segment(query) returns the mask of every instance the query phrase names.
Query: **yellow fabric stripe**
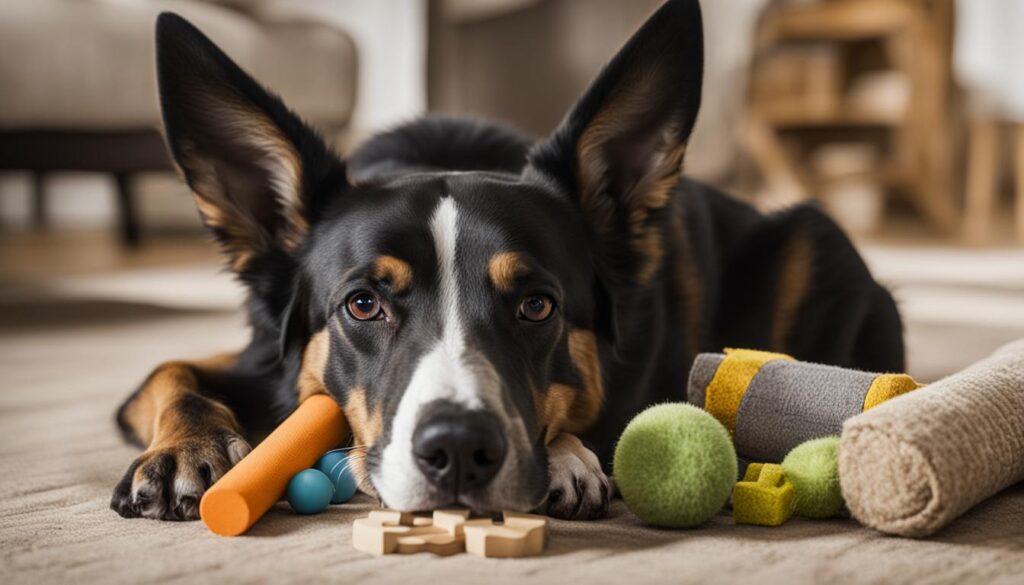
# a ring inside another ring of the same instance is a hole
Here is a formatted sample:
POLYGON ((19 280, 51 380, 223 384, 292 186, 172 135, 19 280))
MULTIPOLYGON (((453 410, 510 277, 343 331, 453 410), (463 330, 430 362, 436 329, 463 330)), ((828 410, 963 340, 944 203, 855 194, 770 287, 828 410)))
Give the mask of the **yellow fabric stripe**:
POLYGON ((705 392, 705 410, 714 416, 733 434, 741 400, 752 380, 763 365, 773 360, 794 360, 789 356, 784 354, 753 350, 726 348, 725 356, 705 392))
POLYGON ((903 394, 924 386, 918 383, 910 376, 906 374, 881 374, 874 379, 865 396, 863 407, 864 412, 886 401, 903 394))

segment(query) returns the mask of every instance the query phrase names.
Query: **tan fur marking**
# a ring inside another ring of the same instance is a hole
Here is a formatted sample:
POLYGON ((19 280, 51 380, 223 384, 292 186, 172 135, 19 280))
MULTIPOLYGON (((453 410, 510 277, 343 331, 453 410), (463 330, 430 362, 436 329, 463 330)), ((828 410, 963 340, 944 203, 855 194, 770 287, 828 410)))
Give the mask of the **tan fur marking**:
POLYGON ((513 292, 516 279, 527 273, 528 267, 523 260, 520 254, 516 252, 501 252, 492 256, 488 264, 488 274, 492 284, 498 292, 505 293, 513 292))
POLYGON ((555 383, 550 385, 547 391, 538 403, 540 404, 539 415, 546 427, 545 444, 549 444, 563 429, 567 428, 570 412, 580 390, 575 389, 567 385, 555 383))
POLYGON ((644 107, 640 93, 625 91, 632 83, 626 83, 621 85, 610 97, 608 102, 588 125, 582 134, 577 145, 578 174, 580 182, 580 206, 588 213, 592 226, 599 235, 609 235, 613 227, 616 205, 605 191, 608 166, 605 150, 606 145, 624 132, 628 120, 640 114, 644 107))
POLYGON ((400 293, 405 291, 412 285, 413 274, 411 266, 406 262, 390 255, 384 255, 376 259, 373 268, 373 277, 379 281, 384 280, 390 281, 391 290, 396 293, 400 293))
POLYGON ((356 387, 349 390, 343 410, 353 433, 354 445, 347 454, 353 474, 362 490, 372 494, 373 489, 366 474, 365 459, 368 449, 377 441, 383 428, 382 414, 379 409, 369 410, 365 389, 361 387, 356 387))
MULTIPOLYGON (((240 141, 236 145, 252 152, 252 159, 266 174, 266 180, 276 196, 283 224, 276 232, 280 244, 286 251, 294 251, 308 232, 309 226, 301 196, 302 184, 302 165, 298 152, 265 115, 247 104, 229 99, 210 99, 207 114, 214 123, 231 128, 232 135, 240 141)), ((245 270, 255 256, 267 251, 271 244, 264 226, 260 226, 244 207, 247 203, 234 200, 225 190, 217 169, 206 153, 197 152, 194 146, 182 145, 181 165, 190 169, 193 194, 205 224, 224 233, 227 241, 223 245, 232 269, 237 272, 245 270)))
POLYGON ((196 380, 190 369, 181 362, 168 362, 157 367, 146 381, 141 391, 126 405, 121 414, 122 421, 128 425, 143 445, 150 445, 157 433, 160 415, 173 400, 196 386, 196 380))
POLYGON ((345 401, 345 405, 342 409, 345 413, 345 418, 352 430, 352 448, 347 452, 348 463, 359 489, 373 496, 374 490, 367 474, 367 453, 380 436, 381 431, 384 427, 380 409, 376 409, 371 414, 367 401, 367 389, 357 386, 348 390, 345 401))
POLYGON ((279 129, 269 120, 256 112, 252 112, 255 123, 252 132, 247 135, 254 148, 266 153, 262 164, 270 175, 270 180, 281 201, 286 227, 280 235, 281 242, 287 251, 295 251, 310 229, 306 218, 306 210, 302 200, 302 167, 301 160, 296 150, 281 134, 279 129))
POLYGON ((570 416, 569 425, 565 430, 571 433, 578 433, 590 427, 596 420, 604 401, 604 392, 600 360, 598 353, 596 338, 593 332, 585 330, 572 330, 569 334, 569 349, 572 360, 582 376, 584 384, 583 392, 577 397, 570 416))
POLYGON ((297 381, 298 402, 302 402, 312 395, 328 393, 324 383, 324 377, 330 349, 330 339, 327 329, 323 328, 312 336, 304 349, 302 363, 297 381))
POLYGON ((346 455, 349 467, 357 483, 358 489, 372 496, 376 496, 376 494, 366 472, 366 461, 367 447, 355 446, 348 450, 346 455))
POLYGON ((151 449, 176 443, 187 437, 195 428, 196 423, 224 427, 240 432, 240 426, 229 408, 214 400, 209 400, 213 416, 204 421, 186 420, 176 406, 177 401, 188 395, 197 394, 198 384, 195 374, 196 369, 215 371, 229 368, 237 358, 237 354, 225 353, 193 362, 177 361, 167 362, 157 367, 144 384, 143 388, 123 410, 122 419, 132 430, 140 441, 151 449))
POLYGON ((637 273, 637 282, 641 285, 648 285, 662 264, 665 253, 661 235, 656 226, 645 225, 650 211, 663 208, 670 203, 672 191, 680 178, 685 149, 685 145, 664 152, 652 172, 634 189, 640 193, 644 203, 635 208, 631 216, 630 226, 632 238, 632 248, 644 259, 637 273))
POLYGON ((592 226, 599 235, 608 237, 614 229, 614 217, 618 211, 615 201, 616 196, 623 198, 629 214, 629 235, 632 249, 643 259, 636 273, 637 283, 647 285, 661 266, 664 253, 661 237, 656 228, 646 225, 650 211, 663 208, 670 202, 672 190, 679 180, 686 147, 677 137, 679 128, 669 127, 663 131, 662 144, 675 146, 663 149, 645 176, 628 193, 608 194, 606 147, 625 135, 634 120, 640 117, 649 108, 646 88, 658 81, 654 76, 662 73, 641 70, 631 75, 630 79, 620 84, 582 134, 577 145, 578 175, 580 179, 580 203, 588 215, 592 226))
POLYGON ((704 300, 697 266, 692 258, 691 241, 681 212, 677 209, 672 212, 671 221, 673 238, 677 255, 673 275, 675 280, 677 301, 682 319, 680 330, 684 332, 686 347, 687 362, 693 359, 701 350, 700 332, 702 327, 703 305, 704 300))
POLYGON ((193 169, 192 178, 193 197, 204 223, 208 227, 220 230, 225 234, 225 240, 221 244, 223 251, 228 257, 232 271, 239 272, 244 271, 254 256, 264 252, 268 249, 268 244, 262 232, 248 219, 242 213, 235 204, 226 197, 221 184, 217 179, 216 170, 212 164, 198 155, 190 153, 190 149, 186 148, 182 156, 183 164, 193 169))
POLYGON ((776 291, 772 333, 774 350, 786 352, 791 334, 810 286, 812 254, 810 242, 806 235, 801 233, 794 236, 787 244, 783 252, 780 267, 779 287, 776 291))
POLYGON ((192 417, 190 413, 184 413, 172 402, 157 415, 156 425, 160 430, 147 450, 153 450, 177 445, 195 436, 197 425, 201 425, 203 429, 211 431, 219 429, 228 428, 241 435, 241 428, 234 415, 228 407, 215 400, 207 399, 207 403, 211 408, 208 416, 200 421, 192 417))
POLYGON ((643 258, 637 271, 636 280, 642 286, 648 285, 662 266, 665 251, 662 244, 662 235, 655 229, 645 229, 637 236, 633 238, 633 249, 643 258))
POLYGON ((348 391, 344 411, 357 445, 367 448, 373 445, 379 437, 383 427, 382 415, 379 409, 369 410, 365 389, 361 387, 354 387, 348 391))
POLYGON ((568 339, 570 356, 583 381, 583 388, 578 389, 564 384, 551 384, 544 395, 536 400, 538 415, 547 427, 545 441, 552 441, 559 433, 566 432, 576 434, 587 430, 597 419, 604 400, 604 392, 596 338, 590 330, 571 330, 568 339))

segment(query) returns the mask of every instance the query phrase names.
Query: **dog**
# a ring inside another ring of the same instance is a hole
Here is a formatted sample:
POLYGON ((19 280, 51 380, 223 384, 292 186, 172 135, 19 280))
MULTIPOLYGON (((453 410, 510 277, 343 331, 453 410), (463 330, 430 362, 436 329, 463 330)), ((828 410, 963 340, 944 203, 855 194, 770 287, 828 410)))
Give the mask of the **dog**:
POLYGON ((843 231, 813 205, 768 215, 681 174, 686 145, 698 115, 704 52, 698 0, 670 0, 656 12, 614 57, 551 135, 536 142, 500 125, 448 118, 422 118, 376 136, 343 161, 317 134, 190 24, 174 14, 161 14, 156 27, 159 89, 168 148, 192 191, 200 213, 245 289, 252 339, 242 351, 201 360, 164 362, 120 407, 115 418, 126 437, 145 447, 114 489, 111 507, 124 517, 195 520, 203 491, 249 452, 252 440, 284 419, 306 397, 323 392, 337 399, 353 431, 349 461, 363 491, 392 509, 423 510, 459 505, 484 513, 536 510, 565 520, 605 517, 613 491, 608 475, 613 445, 630 418, 650 404, 684 400, 688 370, 696 354, 731 346, 784 351, 800 359, 876 371, 903 370, 902 322, 891 295, 875 281, 843 231))

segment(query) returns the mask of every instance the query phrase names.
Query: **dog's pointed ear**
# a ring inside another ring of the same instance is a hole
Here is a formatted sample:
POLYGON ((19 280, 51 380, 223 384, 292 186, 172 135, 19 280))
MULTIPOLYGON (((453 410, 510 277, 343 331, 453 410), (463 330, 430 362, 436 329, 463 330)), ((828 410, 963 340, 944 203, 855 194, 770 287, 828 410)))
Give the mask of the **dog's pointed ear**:
POLYGON ((599 75, 551 137, 537 145, 530 154, 530 167, 556 180, 575 197, 602 249, 602 262, 628 268, 629 274, 614 275, 644 285, 659 268, 664 252, 659 232, 650 226, 670 201, 671 190, 679 181, 686 144, 695 122, 700 102, 703 66, 703 41, 699 0, 669 0, 643 25, 599 75))
POLYGON ((299 246, 319 212, 328 191, 344 188, 345 165, 324 143, 320 137, 282 104, 281 100, 262 87, 189 22, 176 15, 165 12, 159 16, 156 27, 158 79, 166 139, 172 155, 191 188, 204 221, 224 247, 236 272, 244 272, 256 257, 275 251, 292 252, 299 246))

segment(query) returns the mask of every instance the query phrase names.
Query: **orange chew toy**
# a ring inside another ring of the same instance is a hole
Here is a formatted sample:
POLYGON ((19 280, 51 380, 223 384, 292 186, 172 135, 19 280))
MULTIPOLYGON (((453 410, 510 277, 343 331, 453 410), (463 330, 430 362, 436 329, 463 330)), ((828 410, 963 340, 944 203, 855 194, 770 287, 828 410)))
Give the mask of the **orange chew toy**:
POLYGON ((297 473, 312 466, 324 453, 338 445, 348 437, 349 429, 342 411, 333 398, 323 394, 310 396, 276 429, 233 468, 215 483, 204 495, 200 504, 200 516, 210 531, 223 536, 237 536, 248 530, 284 493, 291 478, 297 473))

